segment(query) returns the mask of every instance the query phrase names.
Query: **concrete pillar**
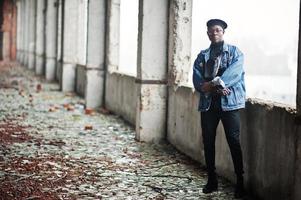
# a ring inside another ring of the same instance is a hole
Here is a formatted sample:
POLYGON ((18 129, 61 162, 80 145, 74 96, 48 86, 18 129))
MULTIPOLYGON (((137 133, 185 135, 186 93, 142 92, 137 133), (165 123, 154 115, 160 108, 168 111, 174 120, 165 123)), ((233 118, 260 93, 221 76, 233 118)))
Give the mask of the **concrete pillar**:
POLYGON ((191 68, 191 45, 192 23, 192 0, 170 0, 169 31, 169 37, 168 74, 168 112, 167 116, 169 116, 167 120, 167 140, 172 143, 175 141, 174 136, 178 132, 182 132, 178 127, 174 125, 174 118, 170 116, 176 116, 180 110, 174 109, 174 102, 176 92, 179 86, 187 83, 189 79, 189 71, 191 68))
POLYGON ((17 48, 17 9, 16 2, 11 2, 12 8, 11 24, 10 37, 10 60, 16 61, 17 48))
POLYGON ((63 57, 62 76, 61 87, 62 91, 69 92, 71 92, 75 90, 75 85, 76 69, 77 59, 78 25, 78 1, 72 0, 65 0, 64 5, 64 18, 63 47, 63 57))
POLYGON ((90 108, 96 108, 103 105, 104 86, 105 66, 104 68, 105 56, 105 32, 106 6, 106 0, 89 0, 88 11, 88 25, 87 58, 86 73, 85 96, 86 106, 90 108))
POLYGON ((21 41, 22 45, 21 43, 22 48, 21 61, 20 61, 23 66, 25 64, 26 50, 26 21, 25 23, 26 15, 26 7, 25 0, 21 0, 21 16, 22 30, 21 41))
POLYGON ((148 142, 158 142, 164 139, 166 135, 166 117, 167 91, 166 80, 167 72, 168 30, 169 8, 169 0, 155 0, 151 1, 147 0, 140 0, 139 5, 138 55, 137 60, 138 68, 137 73, 138 93, 138 97, 136 123, 136 140, 148 142))
MULTIPOLYGON (((296 146, 297 146, 295 160, 295 174, 294 178, 295 178, 294 182, 293 197, 292 199, 300 199, 301 197, 301 192, 300 188, 301 184, 301 136, 300 132, 301 128, 300 129, 301 119, 301 26, 301 9, 299 12, 299 32, 298 51, 298 66, 297 73, 297 96, 296 100, 297 116, 296 120, 299 125, 298 130, 299 128, 299 134, 295 134, 297 135, 296 146)), ((300 1, 300 5, 301 7, 301 3, 300 1)))
POLYGON ((17 61, 20 62, 21 58, 21 56, 22 52, 21 54, 22 49, 21 44, 21 32, 22 34, 21 29, 22 31, 21 26, 21 1, 17 1, 17 61))
POLYGON ((36 27, 36 18, 35 20, 36 14, 36 0, 29 0, 29 15, 28 22, 29 20, 28 33, 28 68, 32 70, 34 70, 35 66, 35 45, 36 27))
MULTIPOLYGON (((77 0, 78 2, 78 25, 77 32, 78 30, 77 45, 77 64, 84 66, 86 65, 87 45, 87 31, 88 5, 88 0, 77 0)), ((91 20, 93 20, 97 19, 96 22, 99 19, 95 18, 91 20)))
POLYGON ((20 46, 21 41, 21 37, 20 37, 22 33, 21 30, 21 2, 19 1, 16 2, 17 10, 17 61, 21 62, 20 61, 21 53, 21 44, 20 46))
MULTIPOLYGON (((301 11, 300 9, 299 18, 299 33, 298 50, 298 61, 297 78, 297 95, 296 102, 297 114, 300 118, 299 120, 301 121, 301 26, 301 11)), ((300 5, 301 7, 301 3, 300 1, 300 5)))
POLYGON ((62 34, 63 32, 63 0, 57 0, 57 29, 56 27, 57 33, 57 43, 56 60, 56 78, 55 78, 61 85, 62 65, 62 61, 63 57, 62 55, 63 49, 62 51, 63 44, 62 46, 63 38, 62 34))
POLYGON ((107 11, 108 20, 107 23, 107 28, 106 43, 107 41, 106 48, 106 62, 107 68, 110 73, 116 72, 118 70, 119 60, 119 41, 120 25, 119 27, 120 21, 120 0, 108 0, 107 11))
POLYGON ((51 81, 55 81, 56 63, 56 56, 57 40, 56 35, 57 37, 57 14, 56 1, 58 0, 47 0, 46 22, 46 70, 45 72, 46 80, 51 81))
POLYGON ((87 29, 88 19, 87 21, 88 15, 88 0, 77 0, 78 2, 78 22, 77 20, 78 25, 77 32, 78 30, 77 37, 77 56, 76 75, 75 92, 79 95, 83 97, 84 97, 85 93, 86 77, 86 65, 87 45, 87 29))
POLYGON ((168 85, 173 85, 177 87, 184 83, 187 83, 189 79, 189 71, 191 64, 191 46, 192 24, 192 0, 170 0, 170 9, 169 32, 169 54, 168 58, 169 74, 168 85))
POLYGON ((23 24, 24 30, 23 28, 24 33, 23 38, 23 56, 22 63, 25 67, 27 65, 28 55, 28 36, 27 38, 28 34, 28 13, 29 15, 28 11, 28 7, 29 1, 25 0, 21 1, 23 2, 23 22, 24 26, 23 24))
POLYGON ((2 34, 2 44, 1 49, 3 61, 4 60, 8 61, 14 58, 15 52, 15 16, 15 6, 14 2, 7 0, 0 4, 3 4, 1 12, 2 18, 1 30, 2 34))
POLYGON ((29 67, 29 61, 30 45, 30 14, 31 10, 30 9, 31 5, 31 0, 25 0, 25 31, 25 55, 24 64, 28 69, 29 67))
POLYGON ((36 40, 35 59, 36 60, 35 73, 38 75, 43 75, 45 70, 44 69, 45 63, 44 58, 45 50, 45 42, 44 37, 45 31, 44 27, 45 27, 44 23, 45 19, 44 21, 45 14, 44 16, 45 6, 45 0, 39 0, 37 1, 36 18, 36 40))

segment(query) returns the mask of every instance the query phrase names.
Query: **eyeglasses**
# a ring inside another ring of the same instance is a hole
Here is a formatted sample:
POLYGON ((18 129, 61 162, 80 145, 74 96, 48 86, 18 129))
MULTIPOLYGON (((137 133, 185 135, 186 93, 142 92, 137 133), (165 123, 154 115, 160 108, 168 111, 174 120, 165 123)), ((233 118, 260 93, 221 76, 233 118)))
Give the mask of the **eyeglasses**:
POLYGON ((211 35, 215 33, 216 31, 216 33, 220 33, 224 31, 223 29, 215 28, 217 29, 212 29, 208 30, 208 34, 211 35))

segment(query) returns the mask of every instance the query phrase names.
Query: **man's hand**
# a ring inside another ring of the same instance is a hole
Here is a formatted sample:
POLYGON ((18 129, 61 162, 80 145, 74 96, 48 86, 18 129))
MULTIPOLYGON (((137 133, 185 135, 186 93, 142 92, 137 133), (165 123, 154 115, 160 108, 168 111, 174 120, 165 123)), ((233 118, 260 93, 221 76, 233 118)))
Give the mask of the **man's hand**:
POLYGON ((225 96, 230 94, 231 90, 228 88, 223 88, 225 89, 221 89, 217 90, 217 93, 222 96, 225 96))
POLYGON ((210 82, 206 82, 202 84, 201 90, 206 93, 209 92, 215 91, 214 90, 214 85, 210 82))

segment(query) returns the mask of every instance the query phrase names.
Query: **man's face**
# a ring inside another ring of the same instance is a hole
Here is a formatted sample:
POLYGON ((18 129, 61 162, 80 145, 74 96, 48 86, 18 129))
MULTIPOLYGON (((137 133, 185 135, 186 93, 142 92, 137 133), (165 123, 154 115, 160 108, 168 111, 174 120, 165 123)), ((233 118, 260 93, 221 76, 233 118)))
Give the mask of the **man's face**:
POLYGON ((224 31, 222 27, 218 25, 216 25, 209 27, 207 30, 207 34, 209 38, 212 43, 217 43, 223 41, 223 39, 224 31))

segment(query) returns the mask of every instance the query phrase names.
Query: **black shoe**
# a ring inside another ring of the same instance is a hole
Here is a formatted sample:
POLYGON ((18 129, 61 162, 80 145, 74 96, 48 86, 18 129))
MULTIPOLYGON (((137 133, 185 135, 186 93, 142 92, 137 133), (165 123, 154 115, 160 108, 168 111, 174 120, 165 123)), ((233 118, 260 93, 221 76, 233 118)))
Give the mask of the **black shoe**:
POLYGON ((242 176, 238 176, 237 179, 237 183, 235 189, 235 193, 234 197, 236 198, 240 198, 244 197, 246 193, 244 189, 244 183, 243 178, 242 176))
POLYGON ((208 180, 207 184, 204 187, 202 191, 206 194, 211 193, 215 191, 217 191, 218 187, 218 182, 216 176, 212 176, 214 177, 209 177, 208 180))
POLYGON ((234 197, 237 198, 243 198, 245 195, 246 194, 244 188, 240 186, 236 186, 235 190, 235 194, 234 197))

